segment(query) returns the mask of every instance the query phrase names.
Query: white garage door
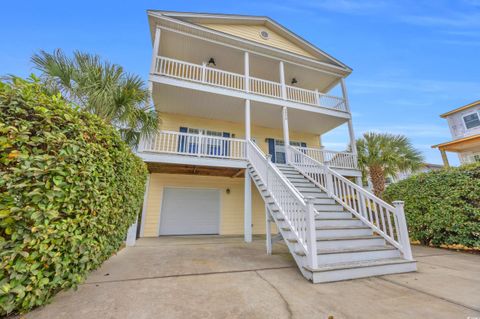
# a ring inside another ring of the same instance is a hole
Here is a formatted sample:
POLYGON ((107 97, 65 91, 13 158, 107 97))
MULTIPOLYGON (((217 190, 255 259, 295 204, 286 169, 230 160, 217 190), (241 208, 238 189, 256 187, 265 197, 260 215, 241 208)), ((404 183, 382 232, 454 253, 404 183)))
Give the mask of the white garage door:
POLYGON ((164 191, 160 222, 160 235, 178 235, 201 234, 219 234, 220 212, 220 195, 219 190, 180 188, 165 188, 164 191))

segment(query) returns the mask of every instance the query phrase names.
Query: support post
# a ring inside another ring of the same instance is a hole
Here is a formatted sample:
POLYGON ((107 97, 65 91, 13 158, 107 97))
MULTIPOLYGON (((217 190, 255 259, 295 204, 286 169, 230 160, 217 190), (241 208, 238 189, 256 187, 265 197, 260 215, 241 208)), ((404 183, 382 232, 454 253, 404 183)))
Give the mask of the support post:
POLYGON ((245 91, 248 92, 250 91, 249 72, 249 52, 245 51, 244 56, 244 69, 245 87, 245 91))
POLYGON ((439 149, 441 154, 442 160, 445 168, 446 168, 450 167, 448 159, 448 157, 445 150, 441 149, 439 149))
POLYGON ((151 65, 150 74, 152 74, 156 72, 157 70, 157 58, 160 54, 160 42, 161 30, 160 28, 156 28, 155 32, 155 36, 153 45, 152 54, 152 61, 151 65))
POLYGON ((282 98, 285 100, 287 97, 285 79, 284 64, 282 60, 281 62, 280 60, 279 65, 280 82, 281 86, 282 98))
POLYGON ((244 241, 248 243, 252 241, 252 214, 251 191, 251 178, 250 174, 246 169, 245 174, 244 197, 244 241))
POLYGON ((151 174, 148 174, 147 177, 145 189, 143 204, 142 209, 141 218, 140 233, 140 237, 143 237, 144 235, 145 224, 146 220, 147 208, 147 204, 149 188, 149 184, 151 176, 151 174))
POLYGON ((355 182, 358 186, 363 187, 363 183, 362 178, 361 176, 357 176, 356 178, 355 176, 355 182))
POLYGON ((283 134, 285 153, 285 158, 287 164, 289 161, 289 149, 290 143, 289 136, 288 117, 288 111, 286 106, 285 105, 282 109, 282 116, 283 130, 283 134))
POLYGON ((316 227, 315 221, 314 198, 308 195, 305 200, 307 207, 307 214, 306 218, 307 224, 307 238, 306 236, 308 251, 308 265, 313 269, 318 268, 317 257, 316 227))
POLYGON ((245 139, 248 141, 250 141, 251 137, 251 125, 250 106, 250 101, 251 100, 247 99, 245 101, 245 139))
POLYGON ((350 113, 350 117, 348 121, 348 126, 350 141, 350 145, 352 154, 356 157, 357 156, 357 152, 356 143, 352 120, 351 115, 349 101, 346 86, 344 79, 342 78, 340 84, 341 82, 342 93, 345 105, 345 107, 346 111, 350 113))
POLYGON ((413 258, 412 254, 411 249, 407 224, 404 211, 404 201, 395 201, 392 203, 395 208, 395 213, 398 222, 399 240, 403 250, 403 257, 408 260, 412 260, 413 258))
POLYGON ((271 219, 269 211, 267 204, 265 204, 266 230, 266 246, 267 254, 270 255, 272 254, 272 245, 271 226, 271 219))

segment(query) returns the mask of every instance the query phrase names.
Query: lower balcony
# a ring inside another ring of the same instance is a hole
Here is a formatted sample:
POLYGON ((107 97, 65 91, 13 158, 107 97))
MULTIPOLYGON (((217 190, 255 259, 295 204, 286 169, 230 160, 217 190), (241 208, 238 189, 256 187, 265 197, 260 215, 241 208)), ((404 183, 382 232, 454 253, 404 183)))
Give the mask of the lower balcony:
MULTIPOLYGON (((204 166, 245 168, 247 163, 246 144, 246 140, 235 138, 178 132, 172 131, 160 131, 149 139, 143 141, 137 151, 137 154, 146 162, 204 166)), ((357 158, 354 154, 347 152, 339 152, 315 148, 293 146, 314 159, 339 171, 348 176, 359 176, 359 172, 357 166, 357 158)), ((278 150, 276 150, 277 158, 286 158, 283 156, 278 156, 278 150)))

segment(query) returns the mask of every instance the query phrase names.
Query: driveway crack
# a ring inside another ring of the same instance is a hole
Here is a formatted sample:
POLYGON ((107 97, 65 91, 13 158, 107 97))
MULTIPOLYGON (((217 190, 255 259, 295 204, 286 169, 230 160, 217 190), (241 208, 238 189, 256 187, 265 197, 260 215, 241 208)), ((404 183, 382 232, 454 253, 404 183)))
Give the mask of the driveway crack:
POLYGON ((259 271, 255 271, 255 272, 259 278, 260 278, 267 283, 270 287, 276 291, 276 292, 280 297, 283 301, 285 305, 285 307, 289 315, 289 318, 293 318, 293 313, 292 311, 289 303, 284 296, 277 288, 276 286, 275 286, 258 272, 259 271))

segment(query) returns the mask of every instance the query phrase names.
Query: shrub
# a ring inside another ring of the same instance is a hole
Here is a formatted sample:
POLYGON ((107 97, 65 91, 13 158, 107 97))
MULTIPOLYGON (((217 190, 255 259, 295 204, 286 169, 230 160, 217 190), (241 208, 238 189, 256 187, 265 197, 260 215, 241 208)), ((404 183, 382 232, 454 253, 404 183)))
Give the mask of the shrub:
POLYGON ((400 199, 405 201, 405 211, 411 237, 423 244, 436 246, 445 245, 461 245, 472 248, 480 246, 480 164, 474 164, 416 175, 389 186, 384 194, 384 198, 389 201, 400 199))
POLYGON ((0 316, 13 312, 24 312, 36 306, 42 305, 61 289, 75 287, 84 280, 86 274, 97 267, 119 249, 125 237, 128 228, 135 220, 141 206, 146 178, 145 164, 133 154, 114 129, 95 116, 68 105, 61 96, 47 94, 36 80, 14 79, 10 82, 0 82, 0 301, 0 316))

